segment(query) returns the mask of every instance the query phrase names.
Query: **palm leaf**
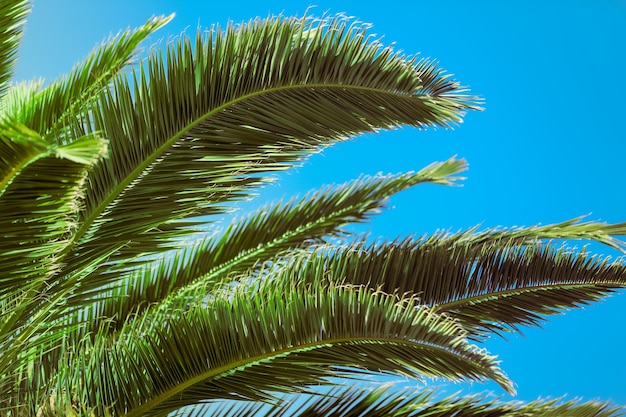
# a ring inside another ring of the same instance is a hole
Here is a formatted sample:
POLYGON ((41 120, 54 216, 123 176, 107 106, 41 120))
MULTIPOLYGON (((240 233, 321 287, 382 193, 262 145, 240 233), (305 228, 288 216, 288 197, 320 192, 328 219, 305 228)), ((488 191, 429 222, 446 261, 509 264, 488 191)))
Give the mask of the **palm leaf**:
POLYGON ((62 266, 56 254, 65 247, 76 224, 78 208, 84 195, 83 187, 89 170, 105 152, 106 144, 97 137, 83 137, 66 146, 49 145, 36 133, 19 124, 4 122, 0 137, 0 146, 4 152, 0 167, 5 185, 0 197, 0 231, 3 237, 0 241, 0 304, 2 311, 0 322, 0 388, 8 397, 12 389, 18 389, 20 379, 15 376, 21 374, 25 363, 21 359, 27 357, 36 358, 41 355, 41 350, 57 342, 63 332, 51 326, 63 316, 61 305, 74 288, 71 279, 61 278, 57 275, 62 266))
MULTIPOLYGON (((304 282, 317 282, 322 275, 335 281, 367 286, 392 294, 414 294, 425 304, 431 306, 437 311, 452 315, 472 331, 472 337, 479 338, 487 332, 517 330, 519 325, 538 325, 544 316, 558 313, 565 309, 596 301, 626 284, 626 268, 621 261, 614 262, 564 248, 554 249, 551 245, 536 241, 549 226, 532 230, 514 229, 508 232, 501 230, 477 234, 470 232, 449 235, 443 234, 382 244, 369 244, 358 242, 343 247, 331 246, 321 247, 299 262, 280 267, 294 268, 304 282)), ((604 227, 587 225, 587 229, 598 235, 604 227)), ((619 225, 609 226, 607 230, 620 230, 619 225)), ((570 236, 565 230, 559 236, 570 236)))
POLYGON ((418 307, 413 298, 399 304, 395 297, 353 287, 298 287, 286 276, 250 287, 243 286, 223 294, 200 299, 184 308, 144 315, 103 346, 93 346, 79 369, 90 371, 73 381, 85 387, 81 404, 108 404, 127 415, 161 415, 184 406, 212 399, 235 398, 270 400, 276 391, 290 391, 325 382, 329 377, 343 374, 357 376, 365 372, 397 372, 413 377, 441 377, 454 380, 472 380, 493 379, 510 392, 512 386, 499 370, 494 359, 465 342, 465 331, 451 319, 418 307))
POLYGON ((170 21, 173 16, 168 17, 155 17, 142 26, 132 31, 128 30, 119 34, 96 48, 81 62, 72 69, 69 74, 60 78, 30 97, 30 101, 22 102, 20 106, 10 106, 5 109, 6 115, 22 123, 31 129, 39 132, 53 142, 67 144, 73 137, 85 135, 79 128, 83 121, 75 119, 111 82, 123 69, 133 62, 138 45, 150 35, 170 21), (64 128, 71 125, 80 131, 69 133, 64 128))
MULTIPOLYGON (((462 160, 451 159, 445 162, 433 164, 415 173, 362 178, 336 187, 330 186, 285 203, 280 202, 263 208, 241 220, 235 219, 222 234, 210 236, 200 241, 194 241, 191 247, 170 254, 133 272, 119 281, 113 273, 90 280, 89 284, 95 290, 94 297, 105 297, 80 315, 97 328, 99 322, 103 320, 113 329, 111 320, 122 323, 133 315, 154 304, 163 300, 178 290, 195 292, 200 285, 207 294, 217 284, 225 281, 227 277, 245 273, 250 268, 296 247, 303 247, 321 243, 329 237, 342 235, 344 224, 367 221, 372 214, 385 207, 386 199, 393 194, 421 183, 428 182, 449 185, 460 178, 453 176, 465 169, 466 163, 462 160), (99 288, 113 283, 115 288, 102 294, 99 288)), ((87 289, 82 287, 78 304, 84 304, 87 289)))
POLYGON ((566 248, 555 249, 550 246, 539 245, 521 250, 515 248, 493 251, 481 254, 476 263, 474 272, 470 274, 466 284, 468 288, 463 295, 440 304, 436 310, 450 314, 458 319, 477 336, 490 332, 499 332, 511 330, 519 330, 519 325, 539 325, 549 315, 559 314, 566 309, 583 306, 601 299, 626 285, 626 268, 622 261, 611 262, 609 258, 603 258, 573 251, 566 248))
POLYGON ((90 175, 91 188, 73 249, 67 251, 68 271, 80 270, 90 259, 110 256, 110 262, 92 274, 97 275, 114 268, 126 268, 129 260, 171 248, 182 233, 189 233, 194 218, 221 213, 226 209, 224 204, 247 195, 249 188, 264 181, 263 173, 281 169, 322 147, 354 135, 407 124, 415 126, 448 125, 458 121, 464 110, 474 108, 474 97, 463 95, 463 89, 428 61, 407 60, 368 38, 363 29, 339 18, 322 20, 274 18, 198 35, 195 43, 185 37, 169 46, 164 54, 153 54, 144 60, 130 87, 126 79, 118 79, 113 90, 87 118, 94 121, 92 129, 104 132, 111 143, 109 158, 90 175))
POLYGON ((414 417, 418 416, 441 417, 461 416, 484 417, 559 417, 566 416, 589 417, 616 417, 624 415, 623 407, 617 407, 603 402, 591 401, 580 403, 575 401, 541 400, 524 404, 516 401, 503 402, 478 395, 462 397, 453 396, 443 397, 435 390, 419 390, 397 389, 392 386, 381 386, 374 389, 349 387, 338 387, 325 394, 305 396, 301 395, 286 396, 281 402, 274 404, 239 402, 217 405, 211 404, 199 406, 176 415, 195 417, 210 415, 214 417, 225 417, 229 416, 248 417, 256 416, 261 417, 346 417, 414 417))
POLYGON ((9 185, 19 174, 22 169, 38 159, 49 155, 52 151, 52 147, 47 144, 45 140, 36 133, 20 123, 3 120, 0 126, 0 197, 3 195, 9 185))
POLYGON ((3 211, 0 221, 0 229, 3 233, 2 252, 3 261, 0 271, 3 285, 23 285, 24 276, 47 277, 58 270, 48 267, 48 272, 38 269, 37 260, 44 260, 49 266, 64 249, 64 245, 77 225, 77 214, 83 205, 83 191, 79 189, 86 179, 87 170, 100 160, 106 150, 105 143, 96 132, 76 136, 70 141, 62 141, 58 135, 68 134, 68 129, 52 128, 57 123, 65 124, 62 115, 74 111, 93 99, 96 93, 101 91, 120 68, 128 63, 133 51, 141 40, 165 23, 168 19, 154 19, 135 32, 127 32, 96 50, 83 64, 76 67, 69 76, 38 92, 39 83, 23 84, 13 89, 13 93, 3 97, 0 117, 2 121, 0 147, 0 201, 3 211))
POLYGON ((15 118, 21 111, 21 110, 29 105, 41 91, 45 82, 43 79, 33 79, 35 80, 24 81, 13 83, 0 100, 0 112, 5 119, 15 118))
POLYGON ((548 239, 567 240, 585 240, 599 242, 626 254, 626 243, 616 237, 626 237, 626 223, 611 224, 595 221, 584 221, 585 215, 558 223, 545 225, 538 225, 527 227, 497 229, 489 229, 479 233, 473 234, 466 233, 464 237, 478 244, 488 243, 495 246, 499 241, 506 242, 516 242, 520 244, 535 242, 548 239))
POLYGON ((0 2, 0 99, 5 95, 9 87, 9 83, 13 74, 13 69, 15 65, 17 52, 23 29, 26 17, 30 11, 30 2, 25 0, 19 1, 13 0, 0 2))
POLYGON ((0 132, 0 164, 0 180, 2 187, 0 194, 0 231, 3 236, 0 246, 0 293, 4 290, 28 285, 28 277, 48 278, 60 268, 56 254, 63 249, 76 224, 88 170, 106 153, 106 143, 96 137, 83 137, 66 146, 49 145, 36 133, 17 123, 4 123, 0 132))

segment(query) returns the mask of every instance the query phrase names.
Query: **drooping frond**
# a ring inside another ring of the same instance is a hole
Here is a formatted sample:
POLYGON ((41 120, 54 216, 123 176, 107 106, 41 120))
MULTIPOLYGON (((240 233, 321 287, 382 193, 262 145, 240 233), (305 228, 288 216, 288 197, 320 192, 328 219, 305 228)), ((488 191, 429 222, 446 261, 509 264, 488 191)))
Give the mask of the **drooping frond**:
MULTIPOLYGON (((53 324, 63 316, 61 306, 74 288, 70 278, 58 275, 63 266, 56 255, 65 248, 75 230, 79 209, 84 197, 84 187, 88 172, 106 152, 106 143, 97 137, 88 136, 77 139, 70 144, 62 146, 50 145, 40 136, 20 123, 4 120, 0 127, 0 182, 2 186, 0 193, 0 301, 2 314, 0 318, 0 392, 12 401, 13 390, 19 391, 20 380, 15 375, 26 374, 29 361, 23 358, 36 358, 42 354, 40 350, 57 342, 62 335, 53 324)), ((6 405, 3 398, 0 407, 6 405)))
POLYGON ((62 118, 82 108, 99 93, 131 58, 138 43, 168 20, 159 18, 153 20, 134 32, 125 32, 95 51, 83 64, 77 66, 67 77, 39 91, 40 83, 20 84, 4 97, 0 109, 0 209, 0 230, 3 234, 0 274, 0 289, 4 283, 13 286, 27 285, 23 278, 27 276, 48 277, 52 271, 42 272, 37 260, 43 260, 49 264, 65 249, 65 242, 73 240, 69 234, 78 228, 78 214, 84 207, 84 185, 87 173, 106 152, 106 143, 97 132, 71 136, 72 140, 61 140, 58 135, 69 131, 54 130, 53 126, 60 123, 59 130, 67 121, 62 118))
POLYGON ((619 260, 614 262, 564 248, 555 249, 549 244, 536 241, 542 234, 537 231, 530 240, 530 232, 516 229, 509 231, 509 239, 505 230, 494 231, 491 241, 488 233, 437 234, 430 237, 370 245, 360 242, 341 247, 330 246, 321 248, 299 262, 284 266, 295 269, 303 281, 311 282, 323 276, 357 285, 364 285, 393 294, 414 294, 425 304, 455 317, 472 332, 472 337, 480 337, 484 332, 517 330, 519 325, 538 325, 544 316, 600 299, 626 284, 626 266, 619 260))
POLYGON ((272 392, 305 389, 309 385, 323 383, 331 376, 368 372, 397 372, 413 377, 440 377, 455 380, 474 380, 493 379, 508 390, 512 389, 508 380, 499 370, 493 358, 465 341, 465 331, 452 319, 432 313, 429 309, 417 306, 415 299, 406 299, 400 304, 395 297, 356 287, 310 287, 292 282, 289 274, 258 285, 238 287, 234 290, 199 299, 182 309, 150 313, 130 324, 117 337, 109 339, 104 345, 86 349, 85 363, 75 362, 77 370, 90 370, 89 374, 81 372, 72 385, 84 387, 79 403, 109 405, 128 416, 159 415, 195 403, 226 398, 260 400, 272 399, 272 392))
POLYGON ((626 266, 623 262, 577 252, 566 248, 555 249, 550 246, 538 245, 522 249, 514 248, 486 252, 478 257, 472 271, 468 276, 467 289, 463 295, 442 304, 435 311, 445 312, 457 318, 478 337, 491 332, 499 333, 503 331, 518 330, 520 325, 539 325, 549 315, 558 314, 569 308, 579 307, 601 299, 626 285, 626 266))
POLYGON ((592 401, 584 402, 553 400, 541 400, 525 403, 517 401, 503 402, 478 395, 461 397, 453 396, 441 398, 437 390, 424 390, 416 391, 383 385, 375 388, 338 387, 325 394, 284 396, 283 401, 273 404, 239 402, 217 405, 210 404, 184 410, 178 416, 198 417, 209 415, 215 417, 347 417, 416 417, 420 416, 439 417, 467 416, 478 417, 561 417, 565 416, 588 417, 616 417, 624 415, 624 409, 605 402, 592 401))
POLYGON ((421 126, 449 125, 458 121, 465 110, 474 108, 475 98, 463 94, 464 90, 430 62, 404 58, 369 38, 364 29, 341 18, 319 20, 274 18, 199 34, 194 42, 184 37, 167 46, 165 54, 153 54, 144 60, 130 87, 126 79, 118 79, 113 90, 89 116, 95 130, 102 131, 110 141, 109 158, 90 175, 91 190, 73 248, 66 253, 69 270, 78 270, 91 259, 110 256, 110 262, 94 272, 94 276, 111 269, 126 267, 126 262, 136 257, 171 249, 167 242, 189 232, 189 222, 198 217, 223 213, 225 203, 247 195, 249 187, 263 183, 262 174, 282 169, 322 147, 358 134, 403 125, 421 126))
POLYGON ((10 81, 13 75, 13 69, 15 65, 17 53, 26 17, 30 10, 30 2, 26 0, 7 0, 0 2, 0 99, 4 96, 9 87, 10 81))
MULTIPOLYGON (((407 188, 426 182, 438 184, 450 185, 461 178, 452 176, 466 169, 466 161, 451 159, 442 163, 434 163, 416 173, 412 172, 397 175, 366 177, 337 186, 329 186, 308 194, 302 198, 293 198, 290 202, 276 204, 264 207, 241 220, 234 220, 223 233, 207 240, 183 255, 191 262, 177 273, 190 273, 198 277, 211 274, 213 283, 222 279, 228 274, 241 274, 259 262, 272 259, 282 251, 322 243, 325 238, 343 236, 343 225, 367 221, 372 215, 385 207, 388 197, 407 188)), ((193 281, 186 278, 186 283, 193 281)))
MULTIPOLYGON (((345 224, 367 221, 372 214, 385 207, 388 196, 408 188, 426 182, 449 185, 461 178, 453 176, 465 169, 465 161, 452 159, 444 162, 432 164, 418 172, 394 175, 366 177, 338 186, 329 186, 290 201, 266 206, 241 220, 235 219, 223 233, 193 243, 191 247, 175 252, 130 273, 121 280, 117 280, 115 275, 106 275, 90 280, 90 285, 97 289, 114 281, 116 287, 105 293, 102 300, 89 307, 88 322, 97 325, 100 318, 122 323, 132 314, 136 314, 155 303, 160 302, 177 291, 196 291, 200 286, 207 294, 216 284, 224 282, 228 277, 244 273, 255 265, 259 265, 291 249, 322 243, 326 238, 341 235, 345 224)), ((82 300, 87 296, 84 288, 80 295, 82 300)))

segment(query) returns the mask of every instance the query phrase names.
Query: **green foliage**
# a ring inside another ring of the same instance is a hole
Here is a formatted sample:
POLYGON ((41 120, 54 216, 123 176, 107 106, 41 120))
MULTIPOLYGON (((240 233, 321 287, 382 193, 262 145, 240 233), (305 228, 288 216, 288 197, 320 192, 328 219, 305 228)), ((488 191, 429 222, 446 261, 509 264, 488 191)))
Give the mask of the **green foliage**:
POLYGON ((403 126, 449 126, 460 121, 465 111, 477 109, 480 101, 430 61, 404 57, 367 35, 365 28, 345 18, 271 18, 185 36, 142 58, 135 55, 137 45, 172 18, 153 18, 137 30, 123 32, 97 47, 81 64, 55 82, 9 83, 20 33, 29 5, 27 1, 6 1, 0 7, 0 258, 0 414, 10 416, 163 416, 171 413, 195 415, 337 415, 616 416, 621 408, 594 402, 547 401, 524 404, 503 402, 480 396, 442 398, 429 388, 417 393, 388 388, 338 389, 341 382, 389 372, 421 380, 494 381, 510 393, 513 386, 494 357, 474 344, 489 336, 540 323, 545 316, 600 299, 626 283, 625 265, 550 244, 551 239, 588 239, 619 248, 626 224, 608 225, 576 219, 550 226, 465 232, 372 243, 346 232, 345 225, 368 221, 392 195, 422 183, 456 185, 467 163, 453 158, 414 172, 366 177, 265 206, 219 229, 218 220, 272 176, 327 146, 359 134, 403 126), (209 232, 197 235, 199 225, 209 232))

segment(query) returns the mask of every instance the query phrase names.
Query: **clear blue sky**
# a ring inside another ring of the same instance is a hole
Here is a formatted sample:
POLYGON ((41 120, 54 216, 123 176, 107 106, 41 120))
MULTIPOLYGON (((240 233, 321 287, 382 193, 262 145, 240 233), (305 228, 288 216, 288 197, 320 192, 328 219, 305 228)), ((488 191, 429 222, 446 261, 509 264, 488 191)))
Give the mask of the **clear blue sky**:
MULTIPOLYGON (((385 212, 368 227, 374 236, 404 236, 442 229, 459 230, 482 223, 485 227, 544 224, 589 214, 591 219, 613 222, 626 221, 626 129, 624 121, 626 113, 626 0, 617 1, 399 1, 232 1, 222 2, 166 0, 35 0, 18 63, 18 79, 41 77, 50 80, 67 71, 98 42, 121 29, 139 25, 152 15, 176 13, 177 18, 152 40, 177 36, 185 30, 192 35, 197 27, 281 13, 302 15, 309 5, 317 5, 312 13, 342 12, 373 24, 373 31, 405 52, 435 58, 475 93, 485 98, 486 112, 469 114, 464 123, 454 130, 419 131, 410 129, 363 137, 325 151, 282 178, 278 186, 267 190, 270 198, 306 191, 323 183, 341 182, 365 173, 416 170, 433 161, 456 155, 469 160, 470 170, 463 189, 425 186, 408 191, 391 200, 396 209, 385 212)), ((541 329, 527 329, 525 338, 513 336, 508 342, 495 340, 486 346, 499 355, 508 374, 518 385, 518 400, 563 396, 608 399, 626 405, 626 293, 592 306, 554 318, 541 329)), ((493 385, 474 385, 471 390, 496 389, 493 385)))

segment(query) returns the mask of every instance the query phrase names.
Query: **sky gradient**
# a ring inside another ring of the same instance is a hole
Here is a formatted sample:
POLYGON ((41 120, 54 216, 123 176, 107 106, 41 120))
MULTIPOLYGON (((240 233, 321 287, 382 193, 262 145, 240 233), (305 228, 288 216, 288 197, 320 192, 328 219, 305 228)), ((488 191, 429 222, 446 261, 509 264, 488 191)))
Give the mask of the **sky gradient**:
MULTIPOLYGON (((437 59, 443 67, 485 100, 485 112, 471 112, 455 130, 435 129, 424 131, 409 128, 359 138, 333 147, 280 177, 278 184, 263 191, 265 200, 304 192, 327 183, 339 183, 366 173, 414 171, 436 160, 444 160, 454 155, 468 159, 470 167, 463 187, 420 186, 392 198, 392 210, 385 211, 364 228, 374 236, 396 237, 426 233, 441 229, 456 231, 480 224, 484 227, 547 224, 583 215, 606 222, 626 222, 626 127, 623 119, 626 112, 626 1, 439 1, 284 1, 254 1, 106 0, 35 0, 21 49, 17 80, 44 77, 48 81, 67 71, 101 41, 120 30, 142 24, 152 15, 176 13, 174 21, 151 38, 153 42, 178 36, 185 31, 192 36, 197 28, 277 14, 301 15, 312 5, 308 14, 343 13, 374 25, 371 31, 404 52, 437 59)), ((607 399, 626 405, 626 317, 626 292, 593 306, 553 318, 540 329, 527 329, 524 337, 489 341, 487 348, 501 358, 504 370, 517 384, 519 400, 564 396, 607 399)), ((492 390, 506 399, 511 398, 490 384, 473 384, 471 391, 492 390)), ((593 245, 595 251, 615 255, 609 248, 593 245)), ((458 384, 449 393, 463 388, 458 384)))

